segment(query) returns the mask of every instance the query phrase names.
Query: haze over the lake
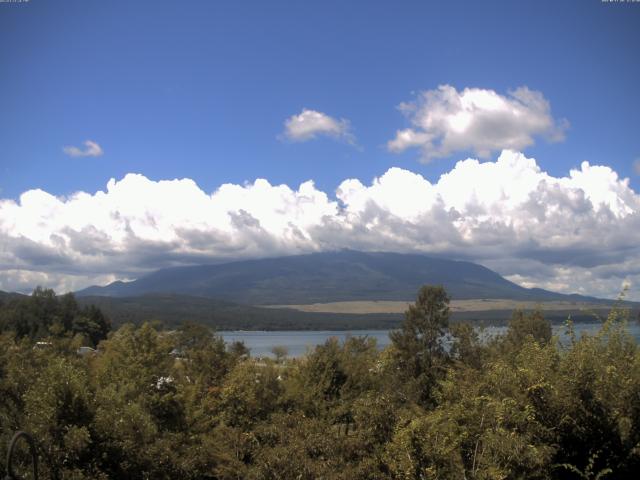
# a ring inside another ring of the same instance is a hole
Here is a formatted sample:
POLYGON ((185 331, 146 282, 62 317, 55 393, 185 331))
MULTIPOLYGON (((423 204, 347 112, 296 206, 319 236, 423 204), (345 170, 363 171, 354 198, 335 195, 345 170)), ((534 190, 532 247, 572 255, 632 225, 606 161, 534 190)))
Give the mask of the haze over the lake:
POLYGON ((638 46, 640 42, 640 8, 631 2, 469 2, 462 10, 457 3, 402 2, 389 9, 389 2, 152 2, 148 1, 70 2, 75 8, 62 8, 59 2, 33 1, 0 5, 0 290, 30 292, 37 284, 63 292, 135 278, 161 268, 344 249, 419 253, 480 263, 522 286, 611 298, 629 285, 628 299, 640 301, 640 111, 638 46))

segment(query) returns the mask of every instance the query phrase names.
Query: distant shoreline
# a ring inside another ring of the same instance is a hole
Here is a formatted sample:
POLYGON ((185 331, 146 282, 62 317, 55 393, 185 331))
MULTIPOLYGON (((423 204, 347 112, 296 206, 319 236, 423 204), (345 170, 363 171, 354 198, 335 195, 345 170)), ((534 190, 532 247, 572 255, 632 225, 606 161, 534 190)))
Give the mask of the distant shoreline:
MULTIPOLYGON (((502 299, 467 299, 465 300, 451 300, 450 305, 451 312, 481 312, 511 310, 533 310, 539 308, 544 311, 599 311, 609 309, 609 305, 605 306, 601 303, 596 303, 561 301, 549 301, 543 302, 502 299)), ((345 301, 321 303, 282 305, 255 305, 262 308, 289 309, 311 313, 367 314, 397 314, 402 313, 414 302, 406 301, 398 301, 375 300, 371 301, 345 301)))

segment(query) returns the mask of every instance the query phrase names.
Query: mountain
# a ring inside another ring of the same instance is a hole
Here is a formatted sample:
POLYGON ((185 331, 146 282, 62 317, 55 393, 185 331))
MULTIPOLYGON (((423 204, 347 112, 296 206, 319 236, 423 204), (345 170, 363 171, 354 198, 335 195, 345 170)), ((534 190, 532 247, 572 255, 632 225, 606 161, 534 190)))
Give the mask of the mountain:
POLYGON ((0 303, 8 301, 12 299, 22 297, 23 295, 19 293, 11 292, 0 291, 0 303))
POLYGON ((248 305, 282 305, 320 303, 355 300, 392 300, 413 301, 420 286, 427 284, 442 284, 453 299, 501 299, 547 301, 555 300, 592 301, 596 299, 574 295, 564 295, 540 289, 527 289, 507 280, 492 270, 474 263, 436 258, 416 254, 370 253, 345 250, 341 251, 233 262, 224 264, 166 268, 129 282, 116 282, 103 287, 96 286, 77 292, 77 296, 133 297, 150 294, 168 294, 210 298, 248 305))

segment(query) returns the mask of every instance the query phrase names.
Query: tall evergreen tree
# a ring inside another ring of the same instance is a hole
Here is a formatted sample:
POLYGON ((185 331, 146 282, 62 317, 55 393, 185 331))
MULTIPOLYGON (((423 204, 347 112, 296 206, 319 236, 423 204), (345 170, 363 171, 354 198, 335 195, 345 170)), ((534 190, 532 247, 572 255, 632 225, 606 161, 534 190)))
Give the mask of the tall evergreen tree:
POLYGON ((447 332, 450 312, 449 307, 450 298, 442 286, 426 286, 421 287, 415 304, 411 305, 405 313, 405 319, 399 330, 392 331, 389 335, 395 350, 396 361, 400 376, 414 384, 415 392, 420 402, 425 405, 431 403, 432 397, 432 391, 438 379, 442 377, 448 355, 442 343, 442 337, 447 332))

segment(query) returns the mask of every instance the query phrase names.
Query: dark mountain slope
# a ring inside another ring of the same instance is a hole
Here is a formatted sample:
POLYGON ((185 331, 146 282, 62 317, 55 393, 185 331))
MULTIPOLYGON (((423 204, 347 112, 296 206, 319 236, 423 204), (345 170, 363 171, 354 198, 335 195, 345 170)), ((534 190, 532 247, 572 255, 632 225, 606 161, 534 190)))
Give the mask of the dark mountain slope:
POLYGON ((586 297, 563 295, 539 289, 526 289, 511 282, 485 267, 469 262, 448 260, 412 254, 380 253, 366 253, 346 250, 344 251, 234 262, 225 264, 182 267, 163 269, 131 282, 116 282, 104 287, 92 287, 78 292, 78 296, 97 296, 130 297, 148 294, 176 294, 212 298, 252 305, 321 303, 354 300, 413 300, 420 286, 426 284, 442 284, 454 299, 473 299, 556 300, 594 300, 586 297))
POLYGON ((10 292, 0 291, 0 302, 7 302, 12 299, 19 298, 23 297, 25 295, 18 293, 14 292, 10 292))

